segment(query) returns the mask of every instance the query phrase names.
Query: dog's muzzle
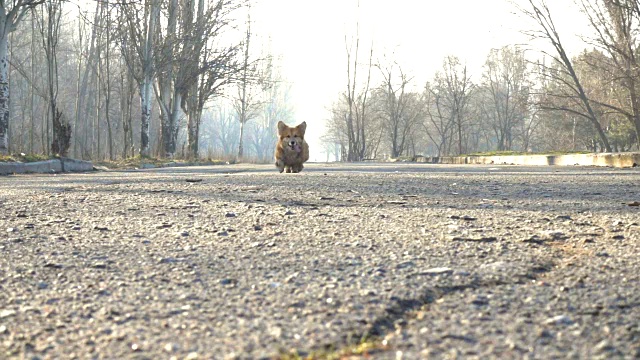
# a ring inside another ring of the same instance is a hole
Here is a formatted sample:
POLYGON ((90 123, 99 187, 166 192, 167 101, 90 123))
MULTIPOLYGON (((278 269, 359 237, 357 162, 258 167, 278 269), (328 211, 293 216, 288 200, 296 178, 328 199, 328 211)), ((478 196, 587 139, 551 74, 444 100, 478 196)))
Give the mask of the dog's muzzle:
POLYGON ((288 146, 296 152, 301 152, 301 146, 295 141, 290 141, 288 146))

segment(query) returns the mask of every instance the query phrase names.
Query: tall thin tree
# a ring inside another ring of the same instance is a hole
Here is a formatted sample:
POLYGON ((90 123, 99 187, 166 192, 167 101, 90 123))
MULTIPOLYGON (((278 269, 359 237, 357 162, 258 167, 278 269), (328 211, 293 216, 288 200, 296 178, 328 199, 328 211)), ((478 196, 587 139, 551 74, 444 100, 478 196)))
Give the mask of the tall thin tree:
POLYGON ((527 8, 521 7, 520 11, 535 22, 538 28, 537 29, 526 32, 531 38, 547 40, 551 44, 555 52, 544 52, 553 59, 555 63, 561 66, 563 70, 570 78, 571 82, 565 84, 571 89, 584 108, 584 112, 577 112, 571 109, 565 109, 585 118, 592 124, 598 135, 603 147, 607 152, 611 152, 611 147, 605 133, 593 108, 591 100, 587 96, 581 81, 574 68, 573 63, 568 55, 562 42, 549 8, 544 0, 528 0, 530 7, 527 8))
POLYGON ((5 0, 0 0, 0 154, 4 154, 8 152, 9 148, 9 136, 8 138, 10 113, 9 102, 10 95, 9 80, 9 34, 16 30, 17 26, 30 9, 42 4, 45 0, 16 0, 9 2, 5 0))

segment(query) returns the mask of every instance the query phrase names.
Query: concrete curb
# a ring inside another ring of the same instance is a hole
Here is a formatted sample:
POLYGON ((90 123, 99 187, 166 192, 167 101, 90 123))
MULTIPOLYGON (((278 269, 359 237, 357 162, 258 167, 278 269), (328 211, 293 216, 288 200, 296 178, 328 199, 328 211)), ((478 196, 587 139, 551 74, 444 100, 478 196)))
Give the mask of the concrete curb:
POLYGON ((557 155, 519 155, 497 156, 472 156, 450 157, 416 157, 415 161, 421 163, 444 164, 483 164, 512 165, 549 166, 553 165, 562 166, 604 166, 620 168, 632 167, 640 165, 640 153, 636 152, 629 152, 627 153, 601 153, 579 154, 557 155))
POLYGON ((92 171, 94 170, 93 163, 89 161, 80 160, 68 158, 61 158, 62 170, 64 172, 81 172, 92 171))
POLYGON ((67 158, 61 158, 42 161, 26 163, 16 162, 6 162, 0 163, 0 175, 35 173, 50 173, 73 172, 93 171, 93 164, 88 161, 79 160, 67 158))

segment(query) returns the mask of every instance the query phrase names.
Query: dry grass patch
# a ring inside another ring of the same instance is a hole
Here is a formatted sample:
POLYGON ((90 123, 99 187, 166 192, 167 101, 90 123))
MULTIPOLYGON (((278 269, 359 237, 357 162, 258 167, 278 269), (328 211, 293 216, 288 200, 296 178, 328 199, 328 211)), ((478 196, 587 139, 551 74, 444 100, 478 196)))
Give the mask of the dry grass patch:
POLYGON ((274 358, 274 360, 347 360, 364 359, 368 358, 372 355, 381 353, 390 350, 389 346, 383 342, 378 340, 371 340, 367 341, 363 341, 357 344, 349 345, 336 350, 315 351, 307 355, 301 355, 295 350, 288 352, 282 352, 281 354, 274 358))
POLYGON ((111 161, 93 161, 94 165, 105 167, 109 169, 136 169, 150 167, 185 166, 189 165, 194 166, 203 165, 201 166, 210 165, 223 165, 229 163, 225 161, 212 159, 192 161, 188 160, 180 160, 176 159, 172 160, 138 156, 130 158, 111 161))
POLYGON ((50 160, 56 158, 55 156, 51 156, 38 154, 26 154, 22 153, 20 154, 16 154, 0 155, 0 162, 20 162, 25 163, 50 160))

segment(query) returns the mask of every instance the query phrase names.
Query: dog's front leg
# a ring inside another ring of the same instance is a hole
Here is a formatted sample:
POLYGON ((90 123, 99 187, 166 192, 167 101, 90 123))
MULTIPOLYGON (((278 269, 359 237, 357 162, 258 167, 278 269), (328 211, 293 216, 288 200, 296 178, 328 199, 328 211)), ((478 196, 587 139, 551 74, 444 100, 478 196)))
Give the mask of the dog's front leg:
POLYGON ((293 166, 292 167, 292 172, 297 173, 298 173, 303 170, 303 165, 301 164, 297 164, 293 166))

